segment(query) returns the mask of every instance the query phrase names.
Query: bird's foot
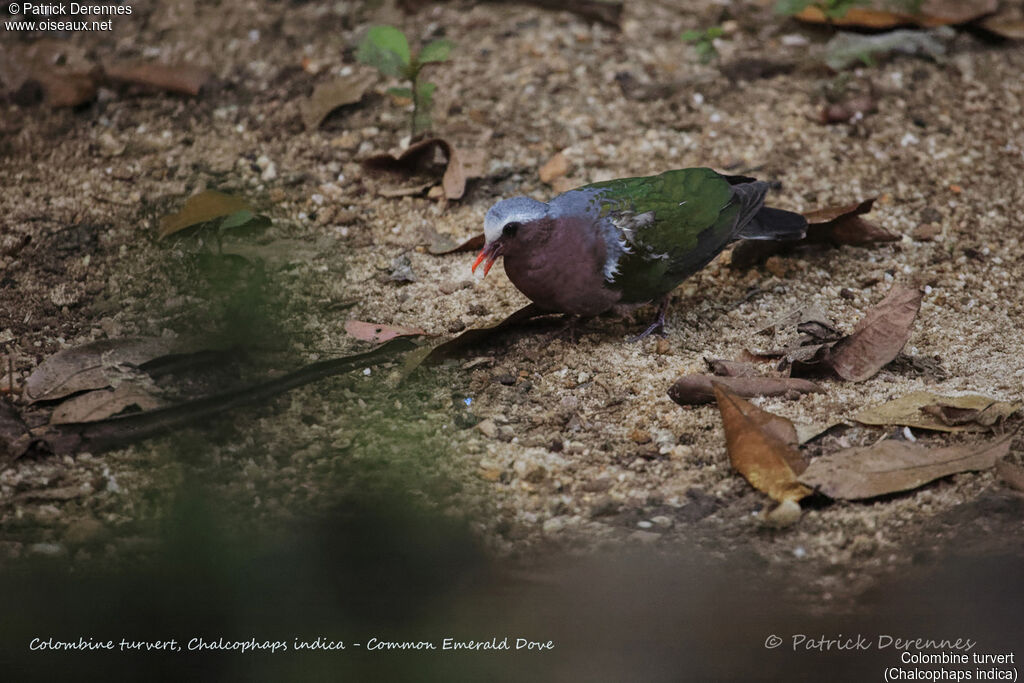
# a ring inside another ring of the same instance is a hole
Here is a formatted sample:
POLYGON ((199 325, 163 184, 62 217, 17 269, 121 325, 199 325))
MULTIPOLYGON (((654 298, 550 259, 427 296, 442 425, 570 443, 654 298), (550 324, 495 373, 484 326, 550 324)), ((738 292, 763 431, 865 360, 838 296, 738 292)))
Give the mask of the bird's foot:
POLYGON ((667 336, 665 329, 667 309, 668 308, 669 298, 665 297, 659 306, 658 313, 654 321, 640 334, 628 339, 628 343, 636 343, 646 338, 656 331, 663 337, 667 336))

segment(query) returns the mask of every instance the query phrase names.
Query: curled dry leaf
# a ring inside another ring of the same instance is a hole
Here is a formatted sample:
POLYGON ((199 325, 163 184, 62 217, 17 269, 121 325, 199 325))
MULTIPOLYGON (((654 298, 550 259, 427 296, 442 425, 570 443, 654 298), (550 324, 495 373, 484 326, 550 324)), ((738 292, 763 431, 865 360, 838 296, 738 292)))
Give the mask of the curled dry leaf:
POLYGON ((422 329, 400 326, 390 326, 354 320, 347 320, 344 327, 347 334, 359 340, 375 343, 382 343, 398 337, 426 335, 422 329))
POLYGON ((741 241, 734 249, 731 258, 731 265, 736 268, 748 268, 764 261, 772 255, 785 252, 805 244, 825 244, 838 247, 843 245, 858 246, 897 241, 900 237, 872 222, 861 217, 872 209, 875 198, 870 198, 855 204, 830 207, 804 213, 809 225, 805 239, 786 242, 758 240, 741 241))
POLYGON ((853 420, 870 425, 898 425, 921 429, 950 432, 971 431, 984 431, 1009 417, 1021 408, 1021 402, 1005 402, 981 395, 943 396, 924 391, 919 391, 862 411, 853 416, 853 420))
POLYGON ((804 215, 809 225, 806 238, 807 242, 827 243, 836 246, 844 245, 861 246, 881 242, 898 241, 900 237, 877 225, 862 218, 863 214, 870 212, 876 198, 870 198, 859 203, 836 207, 830 207, 810 212, 804 215))
POLYGON ((538 171, 539 177, 542 182, 550 185, 557 179, 564 177, 569 172, 569 164, 567 159, 562 152, 558 152, 545 163, 538 171))
POLYGON ((70 398, 59 405, 52 414, 50 420, 50 424, 81 423, 99 421, 118 414, 129 408, 135 408, 142 411, 157 409, 166 404, 162 399, 154 395, 143 386, 133 383, 124 383, 113 389, 101 389, 70 398))
POLYGON ((182 64, 170 65, 146 62, 147 63, 114 63, 105 65, 103 71, 108 80, 116 83, 140 85, 183 95, 196 96, 212 79, 212 74, 205 69, 191 65, 182 64))
POLYGON ((924 0, 918 12, 914 13, 899 9, 898 5, 891 9, 856 7, 849 9, 842 17, 828 19, 821 10, 812 5, 795 15, 797 19, 811 23, 827 23, 840 26, 853 26, 872 29, 883 29, 903 25, 914 25, 926 27, 961 24, 966 23, 995 12, 999 4, 999 0, 924 0))
POLYGON ((937 449, 905 441, 885 440, 868 447, 847 449, 814 459, 800 477, 800 481, 834 499, 854 500, 865 499, 917 488, 936 479, 960 472, 989 469, 1000 459, 1007 456, 1014 434, 991 442, 959 445, 937 449))
POLYGON ((190 227, 218 218, 225 217, 240 211, 256 211, 245 199, 212 190, 205 190, 189 198, 179 212, 165 216, 160 221, 159 235, 160 239, 190 227))
POLYGON ((140 337, 133 338, 102 340, 62 350, 47 358, 30 374, 25 383, 26 397, 33 402, 58 399, 82 391, 104 388, 124 378, 129 369, 138 367, 159 357, 182 352, 182 345, 176 341, 163 338, 140 337))
POLYGON ((724 377, 696 374, 681 376, 668 390, 668 394, 678 405, 698 405, 712 402, 716 396, 712 385, 720 384, 739 396, 746 398, 761 396, 779 396, 794 392, 798 394, 824 391, 817 384, 804 379, 760 376, 724 377))
POLYGON ((806 465, 800 453, 793 445, 796 441, 796 432, 791 422, 781 417, 759 409, 741 398, 717 381, 713 387, 723 423, 729 456, 733 467, 745 477, 751 485, 778 501, 798 501, 810 494, 811 490, 797 481, 797 475, 806 465))
POLYGON ((307 132, 318 128, 331 112, 343 106, 359 102, 375 79, 373 74, 364 72, 354 74, 317 85, 312 94, 303 104, 301 109, 303 121, 307 132))
POLYGON ((828 352, 828 363, 837 375, 848 381, 862 381, 871 377, 896 357, 909 339, 923 296, 921 288, 896 285, 882 301, 868 312, 851 334, 835 343, 828 352))
POLYGON ((999 11, 995 14, 985 18, 978 22, 978 26, 989 32, 1004 38, 1014 40, 1024 40, 1024 4, 1020 4, 1016 7, 1004 2, 999 11))
MULTIPOLYGON (((413 181, 424 176, 435 177, 443 166, 442 185, 445 198, 451 200, 459 199, 464 195, 467 179, 482 176, 484 155, 480 150, 460 151, 449 141, 439 138, 431 138, 412 145, 398 157, 387 154, 376 155, 363 160, 362 167, 370 173, 387 173, 405 178, 404 187, 417 187, 416 195, 435 183, 432 179, 424 188, 424 180, 413 181), (437 158, 438 153, 443 156, 444 161, 438 163, 437 158)), ((401 188, 386 188, 380 192, 392 192, 391 196, 405 196, 394 192, 402 192, 401 188)))

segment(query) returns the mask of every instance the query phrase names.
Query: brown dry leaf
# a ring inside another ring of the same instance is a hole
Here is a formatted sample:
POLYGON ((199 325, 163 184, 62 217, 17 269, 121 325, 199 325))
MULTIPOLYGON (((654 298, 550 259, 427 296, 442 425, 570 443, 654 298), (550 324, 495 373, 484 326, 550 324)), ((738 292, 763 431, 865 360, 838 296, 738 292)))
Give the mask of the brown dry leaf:
POLYGON ((886 297, 866 314, 851 334, 835 343, 828 353, 828 365, 842 378, 849 381, 862 381, 871 377, 896 357, 909 339, 914 321, 918 313, 924 293, 920 288, 895 285, 886 297))
POLYGON ((716 381, 713 388, 721 415, 727 443, 727 448, 732 466, 754 486, 779 502, 788 500, 799 501, 813 491, 797 481, 797 473, 805 467, 802 456, 793 445, 797 439, 793 424, 784 418, 761 410, 733 393, 720 382, 716 381))
POLYGON ((871 210, 876 198, 870 198, 861 202, 844 206, 824 208, 804 214, 809 224, 806 241, 831 244, 835 246, 843 245, 860 246, 881 242, 898 241, 900 237, 877 225, 860 217, 871 210))
POLYGON ((160 220, 159 239, 196 225, 218 218, 228 216, 239 211, 246 210, 255 212, 254 208, 244 199, 212 190, 205 190, 189 198, 179 212, 165 216, 160 220))
POLYGON ((979 395, 943 396, 924 391, 918 391, 864 410, 853 416, 853 420, 870 425, 898 425, 921 429, 950 432, 973 431, 985 431, 998 422, 1004 420, 1022 407, 1020 402, 1005 402, 979 395))
POLYGON ((964 444, 936 449, 906 441, 886 440, 864 448, 850 448, 814 459, 800 477, 800 481, 834 499, 853 500, 865 499, 916 488, 939 478, 966 471, 990 469, 1000 459, 1007 456, 1014 434, 988 443, 964 444))
POLYGON ((1014 40, 1024 40, 1024 4, 1014 7, 1005 2, 997 13, 981 20, 976 24, 985 30, 1004 38, 1014 40))
POLYGON ((859 246, 896 241, 901 237, 860 216, 870 211, 876 198, 871 198, 854 204, 822 208, 803 214, 808 222, 807 236, 802 240, 786 241, 748 240, 740 242, 733 250, 730 263, 733 267, 743 269, 763 262, 773 255, 790 251, 797 247, 808 244, 825 244, 837 247, 842 245, 859 246))
POLYGON ((373 74, 364 72, 354 74, 317 85, 309 99, 304 102, 301 109, 303 121, 307 131, 311 131, 319 127, 329 114, 340 107, 359 102, 375 79, 373 74))
POLYGON ((553 181, 566 175, 569 170, 569 163, 563 152, 558 152, 545 163, 538 171, 539 177, 542 182, 550 185, 553 181))
POLYGON ((344 327, 346 333, 359 340, 375 343, 382 343, 398 337, 425 335, 426 333, 422 329, 400 326, 390 326, 354 320, 346 320, 344 327))
POLYGON ((888 8, 870 8, 854 7, 841 17, 831 20, 827 19, 820 9, 812 6, 795 15, 797 19, 811 23, 829 23, 839 26, 853 26, 874 29, 882 29, 909 24, 926 27, 967 23, 996 11, 1000 0, 924 0, 918 13, 909 13, 898 5, 892 5, 888 8))
POLYGON ((712 385, 720 384, 741 397, 748 398, 760 396, 780 396, 794 392, 798 394, 824 391, 815 383, 804 379, 776 377, 725 377, 697 374, 681 376, 668 390, 668 394, 678 405, 698 405, 712 402, 715 397, 712 385))
MULTIPOLYGON (((418 182, 405 184, 417 188, 412 194, 417 194, 424 190, 422 177, 426 176, 435 179, 443 165, 442 184, 445 198, 449 200, 459 199, 464 195, 467 178, 482 176, 484 153, 478 150, 464 151, 457 150, 453 144, 441 138, 431 138, 412 145, 397 158, 389 154, 376 155, 363 160, 362 165, 364 169, 372 173, 387 173, 400 176, 410 180, 421 178, 418 182), (439 163, 436 158, 439 153, 444 157, 444 161, 439 163)), ((391 188, 391 194, 385 196, 401 196, 396 188, 391 188)), ((426 187, 433 185, 435 181, 431 180, 426 187)))
POLYGON ((170 65, 147 62, 143 63, 115 63, 105 65, 103 70, 107 79, 117 83, 141 85, 183 95, 196 96, 212 79, 212 74, 203 68, 184 64, 170 65))
POLYGON ((78 392, 103 388, 134 374, 131 370, 160 357, 183 351, 183 346, 175 340, 151 337, 100 340, 76 347, 62 350, 44 360, 25 381, 25 395, 32 402, 58 399, 78 392))
POLYGON ((477 251, 483 247, 485 243, 485 235, 481 233, 461 242, 457 244, 447 235, 439 234, 435 236, 428 248, 428 252, 435 255, 442 255, 454 253, 477 251))
POLYGON ((124 383, 113 389, 101 389, 70 398, 59 405, 51 415, 50 424, 61 424, 99 421, 120 413, 132 407, 142 410, 154 410, 165 405, 164 401, 151 393, 143 386, 133 383, 124 383))
POLYGON ((870 95, 865 94, 840 102, 826 105, 820 112, 819 121, 823 124, 847 123, 856 117, 865 115, 877 111, 877 101, 870 95))
POLYGON ((996 470, 1001 479, 1005 482, 1012 488, 1018 491, 1024 492, 1024 468, 1018 465, 1011 463, 1004 459, 1001 459, 996 462, 996 470))

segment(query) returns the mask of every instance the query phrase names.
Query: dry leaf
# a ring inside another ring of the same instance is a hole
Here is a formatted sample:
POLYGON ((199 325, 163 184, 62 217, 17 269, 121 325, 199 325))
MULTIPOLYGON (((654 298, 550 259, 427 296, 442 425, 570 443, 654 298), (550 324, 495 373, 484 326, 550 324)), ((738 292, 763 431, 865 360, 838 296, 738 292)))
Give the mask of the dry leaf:
POLYGON ((562 152, 558 152, 545 163, 538 171, 540 179, 543 183, 550 185, 555 179, 565 176, 569 170, 569 165, 568 161, 562 152))
POLYGON ((713 387, 723 423, 729 456, 733 467, 739 472, 755 487, 780 502, 787 500, 798 501, 813 492, 796 480, 797 472, 803 469, 804 463, 803 458, 793 445, 797 436, 792 423, 779 416, 763 411, 744 400, 717 381, 713 387))
POLYGON ((105 65, 104 72, 107 79, 115 82, 147 86, 174 93, 193 96, 198 95, 204 86, 212 80, 212 73, 199 67, 188 65, 168 65, 153 63, 131 63, 127 64, 115 63, 105 65))
MULTIPOLYGON (((362 164, 364 169, 370 172, 382 172, 401 176, 411 180, 419 176, 436 177, 442 165, 434 160, 439 152, 444 156, 442 182, 445 198, 450 200, 459 199, 464 195, 467 178, 480 176, 483 172, 483 152, 474 150, 465 152, 457 150, 453 144, 441 138, 431 138, 412 145, 397 158, 388 154, 376 155, 363 160, 362 164)), ((415 183, 416 191, 412 194, 417 194, 433 184, 433 180, 423 188, 423 179, 415 183)), ((392 187, 390 196, 404 196, 392 187)))
POLYGON ((428 248, 428 252, 435 255, 441 255, 464 252, 473 252, 477 251, 483 247, 485 243, 485 237, 482 232, 458 244, 453 241, 450 236, 438 234, 428 248))
POLYGON ((798 444, 802 445, 823 435, 834 428, 841 427, 847 427, 848 425, 841 421, 837 422, 825 421, 827 422, 803 423, 795 423, 798 444))
POLYGON ((307 131, 317 129, 332 111, 340 107, 355 103, 360 101, 368 88, 375 81, 375 76, 370 73, 357 73, 317 85, 309 99, 304 102, 302 108, 302 118, 307 131))
POLYGON ((845 245, 860 246, 881 242, 898 241, 900 237, 873 223, 860 217, 871 210, 876 198, 870 198, 859 203, 838 207, 829 207, 804 214, 809 224, 806 241, 831 244, 835 246, 845 245))
POLYGON ((765 261, 772 255, 789 251, 806 244, 815 244, 863 246, 883 242, 898 241, 900 237, 870 221, 860 217, 871 210, 875 197, 855 204, 823 208, 803 214, 808 222, 807 236, 802 240, 785 241, 751 240, 741 241, 733 250, 730 264, 736 268, 748 268, 765 261))
POLYGON ((255 212, 254 208, 244 199, 212 190, 206 190, 188 198, 180 211, 163 217, 160 221, 159 235, 160 239, 190 227, 218 218, 228 216, 239 211, 246 210, 255 212))
POLYGON ((997 13, 981 20, 977 25, 985 30, 1007 39, 1016 40, 1024 40, 1024 3, 1014 8, 1007 3, 1004 4, 997 13))
POLYGON ((794 392, 799 394, 824 391, 816 384, 804 379, 776 377, 723 377, 708 375, 693 374, 680 377, 668 390, 668 394, 672 400, 681 405, 696 405, 709 403, 716 397, 712 386, 719 383, 741 397, 748 398, 760 396, 778 396, 794 392))
POLYGON ((44 360, 28 377, 25 384, 26 397, 32 402, 57 399, 82 391, 104 388, 133 374, 131 370, 157 358, 182 351, 182 344, 174 340, 162 338, 134 338, 100 340, 76 347, 62 350, 44 360))
POLYGON ((828 363, 838 376, 849 381, 862 381, 871 377, 896 357, 909 339, 914 321, 918 313, 923 296, 922 289, 896 285, 882 301, 868 312, 851 334, 835 343, 828 354, 828 363))
POLYGON ((141 410, 153 410, 164 406, 165 402, 142 386, 132 383, 122 383, 117 388, 92 391, 69 399, 60 404, 51 415, 50 424, 80 423, 99 421, 118 414, 131 407, 141 410))
POLYGON ((359 340, 375 343, 382 343, 398 337, 423 335, 427 334, 422 329, 400 326, 390 326, 354 320, 347 320, 344 327, 347 334, 359 340))
POLYGON ((916 488, 936 479, 960 472, 988 469, 1008 454, 1013 434, 992 442, 976 444, 965 444, 936 449, 904 441, 884 440, 869 447, 847 449, 814 459, 800 478, 801 482, 835 499, 854 500, 865 499, 916 488))
POLYGON ((971 431, 985 431, 997 422, 1005 419, 1021 408, 1020 402, 1005 402, 979 395, 943 396, 924 391, 919 391, 862 411, 853 416, 853 420, 870 425, 898 425, 921 429, 950 432, 971 431))
POLYGON ((928 27, 966 23, 992 13, 997 9, 1000 0, 924 0, 918 13, 901 12, 898 6, 891 9, 882 9, 855 7, 848 10, 843 16, 829 20, 818 7, 810 6, 794 16, 798 19, 810 23, 828 23, 839 26, 854 26, 873 29, 884 29, 907 24, 928 27))

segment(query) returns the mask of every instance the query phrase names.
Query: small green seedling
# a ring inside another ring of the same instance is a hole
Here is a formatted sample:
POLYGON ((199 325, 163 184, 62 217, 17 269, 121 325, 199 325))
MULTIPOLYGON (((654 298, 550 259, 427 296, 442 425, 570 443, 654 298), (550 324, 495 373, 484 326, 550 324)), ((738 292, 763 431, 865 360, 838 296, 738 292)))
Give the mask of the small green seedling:
POLYGON ((384 75, 399 78, 408 82, 410 86, 390 88, 388 92, 393 95, 411 99, 414 107, 411 122, 412 135, 416 135, 430 128, 432 122, 430 112, 436 84, 427 82, 421 78, 422 69, 426 64, 446 61, 453 45, 449 40, 436 40, 426 44, 416 56, 411 53, 407 38, 400 30, 391 26, 376 26, 371 28, 359 47, 356 58, 361 62, 373 66, 384 75))
POLYGON ((713 26, 703 30, 695 29, 685 31, 681 34, 681 38, 684 42, 693 43, 699 59, 701 63, 706 64, 718 57, 718 52, 714 44, 714 40, 722 36, 724 32, 722 28, 718 26, 713 26))

